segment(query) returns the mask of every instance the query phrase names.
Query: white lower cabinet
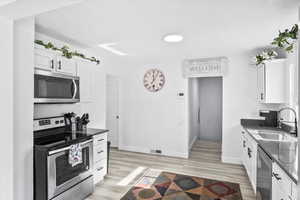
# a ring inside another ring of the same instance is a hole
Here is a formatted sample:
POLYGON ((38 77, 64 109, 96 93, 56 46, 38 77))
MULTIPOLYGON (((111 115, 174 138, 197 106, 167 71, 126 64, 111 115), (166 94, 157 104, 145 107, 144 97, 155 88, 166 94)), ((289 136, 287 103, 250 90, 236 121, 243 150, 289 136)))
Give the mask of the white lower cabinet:
MULTIPOLYGON (((277 163, 273 162, 272 167, 272 200, 297 200, 297 185, 293 181, 283 170, 277 163)), ((248 132, 242 129, 242 162, 247 172, 250 181, 253 188, 256 194, 257 160, 257 144, 255 140, 250 136, 248 132)))
POLYGON ((107 162, 106 160, 102 160, 94 164, 94 184, 96 184, 102 181, 107 172, 107 162))
POLYGON ((297 186, 282 169, 275 163, 273 163, 272 168, 272 200, 297 200, 297 192, 295 191, 297 186))
POLYGON ((93 147, 94 173, 94 184, 96 184, 103 180, 105 175, 107 174, 107 133, 102 133, 104 134, 101 134, 93 136, 93 147))
POLYGON ((299 196, 298 193, 297 183, 296 185, 293 181, 292 183, 292 190, 291 199, 294 200, 298 200, 297 197, 299 196))
POLYGON ((243 164, 246 170, 252 186, 256 194, 256 186, 257 166, 257 144, 255 140, 244 130, 242 130, 242 145, 243 151, 242 149, 243 155, 243 164))

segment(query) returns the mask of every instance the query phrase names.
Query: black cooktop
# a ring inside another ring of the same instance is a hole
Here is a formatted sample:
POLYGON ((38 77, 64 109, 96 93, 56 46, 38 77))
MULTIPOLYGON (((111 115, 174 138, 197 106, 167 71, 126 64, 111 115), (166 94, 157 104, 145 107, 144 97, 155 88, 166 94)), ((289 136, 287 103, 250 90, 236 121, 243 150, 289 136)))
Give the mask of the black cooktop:
POLYGON ((92 138, 92 136, 83 133, 75 132, 72 133, 67 127, 59 127, 61 128, 56 128, 47 130, 37 131, 34 132, 34 143, 35 147, 43 148, 44 149, 49 150, 53 150, 67 146, 85 141, 92 138))

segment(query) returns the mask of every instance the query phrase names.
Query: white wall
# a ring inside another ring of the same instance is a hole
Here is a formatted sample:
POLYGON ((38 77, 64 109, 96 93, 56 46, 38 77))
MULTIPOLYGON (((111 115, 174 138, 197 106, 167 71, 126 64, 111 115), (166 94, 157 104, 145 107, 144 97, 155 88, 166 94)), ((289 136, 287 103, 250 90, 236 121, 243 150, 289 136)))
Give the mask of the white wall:
POLYGON ((0 46, 1 69, 2 76, 0 80, 0 90, 3 92, 1 96, 0 105, 0 109, 2 114, 0 115, 1 127, 0 154, 1 159, 0 172, 0 187, 2 192, 0 192, 0 199, 11 200, 13 199, 13 175, 14 171, 13 162, 13 151, 13 137, 14 139, 13 130, 13 21, 0 18, 0 25, 1 29, 0 34, 0 40, 1 48, 0 46))
POLYGON ((34 19, 33 17, 16 21, 15 20, 14 28, 14 91, 14 113, 13 111, 14 119, 14 144, 13 142, 14 150, 14 200, 33 199, 33 128, 32 124, 33 114, 33 68, 32 68, 34 61, 33 53, 34 43, 34 19))
POLYGON ((191 149, 194 143, 198 137, 200 129, 200 124, 198 121, 198 110, 200 106, 199 95, 199 82, 198 78, 191 78, 189 79, 188 80, 188 94, 187 92, 188 98, 188 107, 189 117, 188 121, 189 125, 189 149, 191 149))
MULTIPOLYGON (((187 101, 188 81, 182 77, 181 64, 186 57, 178 55, 169 58, 129 58, 125 58, 118 63, 113 73, 120 76, 120 139, 121 149, 143 152, 148 152, 152 149, 161 149, 164 155, 180 156, 184 157, 188 155, 189 143, 187 101), (142 80, 145 72, 152 67, 160 68, 165 74, 166 78, 166 84, 164 88, 157 93, 150 93, 144 88, 142 80), (178 97, 177 92, 183 92, 185 97, 178 97)), ((240 119, 246 116, 258 114, 258 105, 256 97, 256 70, 254 66, 249 65, 249 54, 237 54, 233 55, 221 55, 229 57, 229 66, 228 73, 223 79, 223 154, 222 156, 224 161, 238 163, 240 162, 240 119)), ((202 58, 200 54, 198 58, 202 58)))
POLYGON ((114 73, 120 77, 120 135, 119 139, 120 149, 149 153, 153 149, 160 149, 164 155, 188 157, 188 141, 187 122, 185 114, 186 100, 186 96, 179 97, 177 93, 182 92, 186 95, 187 82, 182 77, 180 65, 181 61, 177 60, 172 61, 160 59, 156 59, 147 60, 147 58, 139 59, 126 59, 120 60, 119 64, 115 64, 116 70, 114 73), (166 78, 166 82, 164 87, 161 91, 154 93, 147 91, 143 85, 143 76, 147 70, 154 67, 162 70, 166 78))
POLYGON ((223 77, 223 130, 222 153, 222 160, 225 162, 240 163, 241 151, 240 139, 241 133, 240 119, 249 116, 258 116, 258 108, 259 106, 257 102, 257 85, 256 70, 255 66, 249 65, 249 59, 250 55, 244 54, 245 55, 239 55, 229 56, 229 67, 227 75, 223 77))

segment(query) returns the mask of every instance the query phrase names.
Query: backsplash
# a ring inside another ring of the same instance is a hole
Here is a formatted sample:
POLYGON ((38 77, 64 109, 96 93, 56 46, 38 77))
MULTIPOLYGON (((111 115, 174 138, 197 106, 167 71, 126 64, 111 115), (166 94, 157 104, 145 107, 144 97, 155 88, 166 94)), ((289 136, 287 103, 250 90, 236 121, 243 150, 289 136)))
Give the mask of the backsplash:
POLYGON ((76 103, 78 104, 35 104, 34 107, 34 119, 41 118, 56 116, 60 116, 64 114, 65 113, 72 112, 80 114, 81 112, 81 108, 80 104, 76 103))

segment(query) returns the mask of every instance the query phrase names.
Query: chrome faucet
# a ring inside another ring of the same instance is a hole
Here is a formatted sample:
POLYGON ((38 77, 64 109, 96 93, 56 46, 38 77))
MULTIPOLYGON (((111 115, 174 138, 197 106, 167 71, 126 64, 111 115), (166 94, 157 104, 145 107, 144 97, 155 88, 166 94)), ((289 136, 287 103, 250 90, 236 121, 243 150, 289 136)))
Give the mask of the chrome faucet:
POLYGON ((278 123, 279 127, 281 127, 282 122, 290 123, 294 123, 295 125, 295 131, 293 133, 297 138, 298 134, 297 115, 296 111, 293 108, 289 107, 285 107, 281 109, 278 112, 278 120, 279 118, 278 123), (295 117, 294 121, 283 121, 283 119, 281 117, 281 112, 285 110, 287 110, 292 111, 295 117))

